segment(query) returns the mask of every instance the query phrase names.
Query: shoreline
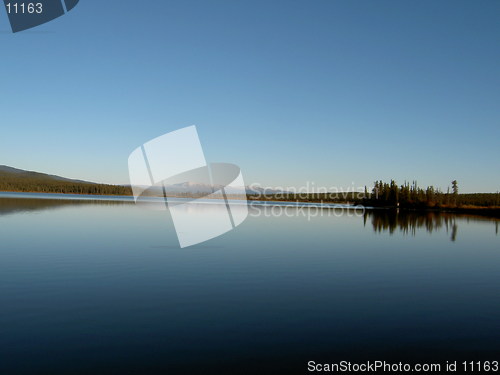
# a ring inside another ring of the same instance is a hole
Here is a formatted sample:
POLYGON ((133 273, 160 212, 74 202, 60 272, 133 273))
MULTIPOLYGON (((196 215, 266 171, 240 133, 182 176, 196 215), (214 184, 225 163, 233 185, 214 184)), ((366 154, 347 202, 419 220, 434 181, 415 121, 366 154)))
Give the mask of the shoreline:
MULTIPOLYGON (((288 204, 294 203, 298 207, 302 204, 312 208, 335 208, 354 209, 377 210, 382 210, 402 212, 431 213, 466 214, 500 219, 500 207, 463 206, 461 207, 405 207, 383 206, 372 206, 360 204, 355 204, 351 202, 316 202, 296 200, 263 200, 247 198, 247 201, 251 204, 252 202, 270 206, 288 204)), ((0 198, 41 199, 48 199, 81 200, 118 201, 130 203, 134 203, 134 195, 109 195, 87 194, 74 194, 64 193, 40 192, 0 191, 0 198), (2 197, 2 194, 12 194, 12 197, 2 197), (34 196, 28 195, 43 195, 46 197, 34 196)), ((184 199, 189 199, 189 198, 178 196, 170 196, 167 198, 184 199)), ((237 200, 242 198, 230 197, 226 199, 237 200)), ((196 199, 219 199, 202 197, 196 199)), ((163 198, 159 196, 150 198, 163 198)))

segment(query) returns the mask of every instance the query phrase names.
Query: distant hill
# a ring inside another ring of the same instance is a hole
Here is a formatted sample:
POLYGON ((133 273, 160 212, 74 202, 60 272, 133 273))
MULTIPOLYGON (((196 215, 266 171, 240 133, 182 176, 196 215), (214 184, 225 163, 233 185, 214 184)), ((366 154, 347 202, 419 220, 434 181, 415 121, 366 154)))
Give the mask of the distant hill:
MULTIPOLYGON (((56 193, 79 194, 114 195, 133 195, 130 186, 109 185, 80 180, 66 178, 60 176, 19 169, 4 165, 0 165, 0 191, 56 193)), ((165 192, 170 195, 177 196, 191 195, 196 196, 198 195, 203 196, 213 192, 213 187, 209 185, 187 182, 164 186, 165 192)), ((282 190, 245 187, 225 187, 225 193, 229 195, 235 195, 248 194, 254 196, 267 196, 284 193, 282 190)), ((163 187, 154 187, 149 190, 149 194, 154 195, 163 195, 163 187)), ((223 186, 215 186, 215 190, 219 190, 223 186)))
POLYGON ((113 185, 101 184, 85 181, 65 178, 60 176, 18 169, 0 164, 0 191, 27 192, 54 193, 81 194, 104 195, 132 195, 130 187, 113 185))
POLYGON ((36 172, 19 169, 3 165, 0 165, 0 176, 9 176, 7 175, 13 176, 30 178, 43 179, 55 181, 61 181, 77 183, 94 184, 93 182, 84 181, 82 180, 70 179, 59 176, 36 172))

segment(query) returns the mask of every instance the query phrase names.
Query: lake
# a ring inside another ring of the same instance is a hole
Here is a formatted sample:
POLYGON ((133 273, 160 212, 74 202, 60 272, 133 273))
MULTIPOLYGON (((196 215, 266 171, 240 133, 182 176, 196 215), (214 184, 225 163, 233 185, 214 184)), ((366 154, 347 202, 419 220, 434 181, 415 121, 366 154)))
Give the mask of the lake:
POLYGON ((245 222, 223 236, 181 250, 168 212, 144 210, 134 205, 129 198, 73 200, 44 195, 0 194, 0 374, 192 374, 197 373, 306 374, 308 361, 325 362, 378 360, 427 362, 500 360, 500 240, 497 220, 472 216, 430 213, 423 214, 370 209, 364 213, 334 208, 290 208, 285 214, 277 215, 270 207, 254 206, 245 222))

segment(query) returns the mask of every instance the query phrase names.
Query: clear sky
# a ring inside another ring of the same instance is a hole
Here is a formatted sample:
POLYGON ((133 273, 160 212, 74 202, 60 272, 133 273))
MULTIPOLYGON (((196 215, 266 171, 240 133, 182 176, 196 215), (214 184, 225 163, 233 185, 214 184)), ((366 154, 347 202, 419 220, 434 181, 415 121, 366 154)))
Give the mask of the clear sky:
POLYGON ((0 74, 0 164, 88 180, 115 183, 128 183, 127 159, 131 151, 148 140, 181 127, 196 124, 208 161, 233 162, 241 167, 247 184, 258 183, 264 186, 301 186, 307 184, 344 187, 370 185, 376 179, 417 180, 422 185, 433 184, 445 189, 453 178, 459 181, 461 192, 492 191, 500 190, 500 1, 253 1, 81 0, 79 5, 67 15, 34 29, 12 35, 5 10, 0 10, 1 69, 0 74))

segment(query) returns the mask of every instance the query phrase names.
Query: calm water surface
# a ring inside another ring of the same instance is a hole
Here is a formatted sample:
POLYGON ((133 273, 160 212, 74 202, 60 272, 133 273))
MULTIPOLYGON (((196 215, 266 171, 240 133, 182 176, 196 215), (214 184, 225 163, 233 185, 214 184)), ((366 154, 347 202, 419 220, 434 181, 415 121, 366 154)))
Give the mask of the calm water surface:
POLYGON ((193 247, 180 250, 169 213, 142 210, 123 198, 113 201, 37 199, 23 199, 4 194, 0 199, 0 373, 11 374, 167 374, 219 373, 306 374, 308 360, 331 362, 346 360, 443 361, 447 360, 500 359, 500 239, 497 221, 485 218, 450 215, 397 214, 379 210, 360 215, 332 213, 332 209, 309 208, 312 217, 291 214, 274 217, 270 208, 251 209, 251 215, 241 226, 223 236, 193 247))

